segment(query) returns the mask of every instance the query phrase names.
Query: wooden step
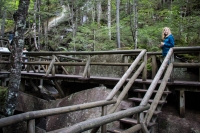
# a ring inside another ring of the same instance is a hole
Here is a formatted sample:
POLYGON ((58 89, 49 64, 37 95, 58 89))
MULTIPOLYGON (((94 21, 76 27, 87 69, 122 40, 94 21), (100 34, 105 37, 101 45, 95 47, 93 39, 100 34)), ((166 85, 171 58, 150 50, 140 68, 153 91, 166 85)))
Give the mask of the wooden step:
MULTIPOLYGON (((142 98, 138 98, 134 97, 133 98, 129 98, 129 100, 136 102, 141 102, 142 100, 142 98)), ((161 100, 157 103, 159 104, 163 104, 168 102, 167 101, 161 100)), ((150 98, 149 103, 152 103, 154 101, 151 99, 150 98)))
MULTIPOLYGON (((161 111, 154 111, 155 112, 152 114, 157 115, 163 112, 161 111)), ((123 110, 130 109, 132 107, 127 107, 129 108, 120 108, 123 110)), ((144 110, 146 111, 142 111, 145 113, 147 113, 148 110, 144 110)))
MULTIPOLYGON (((155 112, 152 114, 157 115, 163 112, 161 111, 154 111, 155 112)), ((147 113, 148 110, 147 110, 145 111, 143 112, 146 113, 147 113)))
MULTIPOLYGON (((127 124, 136 125, 137 124, 137 120, 136 120, 132 118, 124 118, 120 119, 120 122, 129 123, 127 124)), ((149 127, 156 125, 156 123, 154 123, 150 122, 148 126, 149 127)))
POLYGON ((113 128, 111 129, 107 129, 107 132, 114 133, 120 133, 124 131, 123 129, 117 128, 113 128))
MULTIPOLYGON (((132 91, 137 92, 146 93, 148 91, 144 89, 135 89, 132 91)), ((170 94, 172 92, 170 91, 164 91, 163 94, 170 94)), ((155 90, 154 89, 153 93, 157 93, 159 91, 155 90)))

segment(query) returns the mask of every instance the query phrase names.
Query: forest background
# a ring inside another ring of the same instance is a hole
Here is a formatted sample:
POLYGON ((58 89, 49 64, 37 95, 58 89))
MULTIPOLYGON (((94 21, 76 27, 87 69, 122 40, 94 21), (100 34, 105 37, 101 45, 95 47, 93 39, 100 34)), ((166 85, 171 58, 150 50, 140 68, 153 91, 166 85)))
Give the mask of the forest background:
MULTIPOLYGON (((200 42, 200 16, 200 0, 114 0, 46 0, 30 0, 26 29, 24 36, 25 42, 25 47, 27 47, 28 51, 40 50, 67 51, 91 51, 112 50, 117 48, 134 49, 138 48, 142 49, 146 49, 149 51, 161 51, 158 47, 161 41, 161 33, 163 27, 170 27, 175 38, 175 46, 197 46, 200 42)), ((17 10, 19 2, 18 0, 0 0, 1 8, 0 6, 1 24, 1 35, 4 38, 9 38, 10 31, 13 31, 14 26, 13 13, 17 10)))

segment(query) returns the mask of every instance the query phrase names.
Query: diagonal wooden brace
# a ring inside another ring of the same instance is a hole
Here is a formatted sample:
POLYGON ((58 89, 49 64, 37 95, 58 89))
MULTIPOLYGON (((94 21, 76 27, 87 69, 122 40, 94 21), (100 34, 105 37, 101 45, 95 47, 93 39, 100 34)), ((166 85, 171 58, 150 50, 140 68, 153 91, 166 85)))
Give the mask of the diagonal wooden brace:
POLYGON ((48 76, 52 69, 55 62, 55 55, 52 55, 52 57, 53 57, 51 62, 45 75, 46 76, 48 76))

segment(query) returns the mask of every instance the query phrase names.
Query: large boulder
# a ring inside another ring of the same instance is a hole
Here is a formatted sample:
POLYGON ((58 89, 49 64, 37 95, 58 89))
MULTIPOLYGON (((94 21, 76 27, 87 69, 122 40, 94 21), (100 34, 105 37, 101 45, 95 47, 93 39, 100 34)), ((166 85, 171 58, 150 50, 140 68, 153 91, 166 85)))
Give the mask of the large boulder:
MULTIPOLYGON (((102 109, 100 108, 102 107, 98 107, 94 108, 78 111, 73 112, 59 115, 51 116, 47 117, 46 130, 49 131, 55 130, 57 129, 66 127, 71 126, 77 123, 101 116, 102 109)), ((55 102, 51 103, 49 108, 61 107, 73 105, 88 103, 98 101, 103 100, 107 97, 111 90, 106 88, 107 87, 97 87, 95 88, 86 90, 75 93, 60 100, 58 100, 55 102)), ((132 106, 132 103, 124 101, 123 101, 118 110, 123 107, 126 106, 132 106)), ((118 126, 119 123, 118 122, 114 122, 114 123, 108 125, 108 127, 112 127, 113 125, 118 126)), ((112 105, 109 105, 108 108, 109 109, 112 105)), ((85 131, 88 132, 90 131, 85 131)))

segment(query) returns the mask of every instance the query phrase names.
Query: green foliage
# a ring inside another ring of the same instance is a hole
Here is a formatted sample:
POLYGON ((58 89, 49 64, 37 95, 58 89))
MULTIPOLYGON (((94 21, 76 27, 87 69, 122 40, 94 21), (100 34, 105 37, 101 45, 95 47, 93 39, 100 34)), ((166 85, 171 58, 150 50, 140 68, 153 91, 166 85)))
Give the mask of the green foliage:
MULTIPOLYGON (((112 8, 111 13, 111 33, 112 37, 110 41, 108 36, 107 17, 107 1, 102 1, 102 16, 100 24, 97 23, 97 16, 98 12, 96 10, 97 1, 92 0, 86 4, 86 0, 77 1, 70 0, 66 1, 48 0, 42 0, 40 7, 40 12, 36 12, 37 17, 36 21, 38 22, 38 15, 42 16, 41 17, 41 26, 46 22, 52 19, 58 15, 61 11, 62 4, 69 5, 70 11, 70 18, 66 18, 66 21, 55 27, 50 31, 48 31, 49 36, 48 41, 45 41, 44 36, 45 35, 41 35, 41 43, 47 43, 44 45, 48 45, 54 50, 59 50, 60 48, 63 50, 84 50, 88 51, 93 50, 109 50, 117 48, 116 27, 116 1, 111 1, 112 8), (73 32, 66 32, 66 29, 72 29, 72 25, 76 22, 78 27, 75 27, 75 34, 73 37, 73 32), (82 16, 87 14, 88 18, 87 23, 81 23, 82 16), (96 15, 93 22, 92 15, 96 15), (65 38, 60 39, 61 34, 65 38)), ((161 32, 162 28, 166 26, 170 27, 175 38, 175 46, 196 46, 200 44, 200 38, 199 33, 200 25, 199 8, 200 2, 196 0, 191 0, 186 5, 185 1, 172 1, 172 3, 166 2, 162 2, 162 3, 158 0, 151 1, 147 0, 140 0, 137 7, 138 13, 138 48, 143 48, 149 51, 160 51, 157 44, 160 44, 161 38, 161 32)), ((133 7, 133 1, 122 0, 120 4, 120 42, 122 47, 128 47, 133 50, 134 44, 134 36, 131 30, 133 29, 134 16, 133 7)), ((7 18, 5 27, 7 32, 14 27, 14 24, 12 16, 15 11, 18 7, 19 0, 13 1, 8 0, 0 1, 3 8, 7 9, 7 18)), ((28 19, 32 24, 34 21, 34 13, 35 15, 34 6, 34 0, 31 0, 28 19)))
MULTIPOLYGON (((5 100, 8 90, 7 88, 0 86, 0 109, 1 109, 3 108, 5 100)), ((0 110, 1 112, 2 110, 0 110)))

